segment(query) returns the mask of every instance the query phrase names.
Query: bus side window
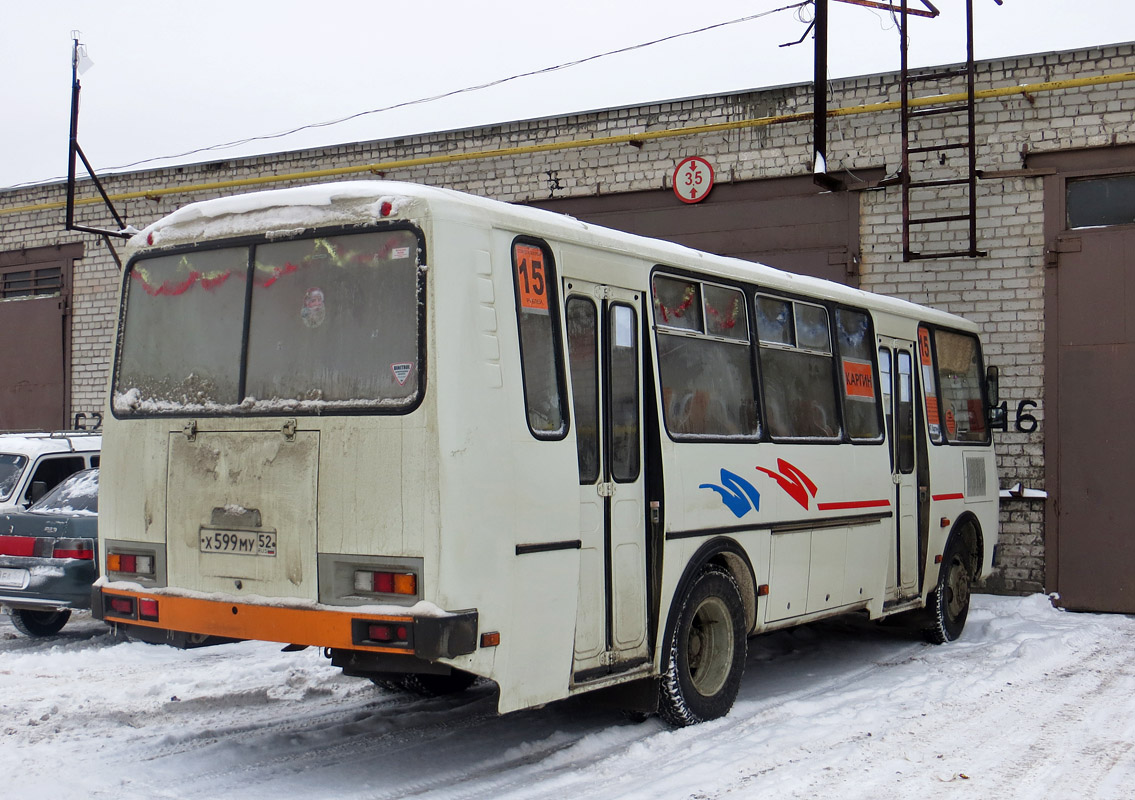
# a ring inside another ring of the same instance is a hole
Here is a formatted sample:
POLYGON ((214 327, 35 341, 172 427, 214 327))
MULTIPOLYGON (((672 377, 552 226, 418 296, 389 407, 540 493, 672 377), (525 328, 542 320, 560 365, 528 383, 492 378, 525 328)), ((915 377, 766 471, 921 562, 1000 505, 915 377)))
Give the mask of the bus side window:
POLYGON ((900 349, 897 353, 898 402, 896 406, 896 444, 898 471, 907 474, 914 472, 915 462, 913 368, 911 354, 900 349))
POLYGON ((842 394, 845 423, 849 437, 854 441, 882 441, 879 418, 879 399, 876 388, 872 355, 872 343, 874 339, 870 318, 866 313, 838 307, 835 312, 842 381, 842 394))
POLYGON ((883 405, 885 424, 885 434, 891 458, 892 470, 895 464, 893 411, 892 396, 893 379, 892 370, 892 354, 890 349, 885 347, 879 347, 878 352, 880 380, 880 387, 883 405))
POLYGON ((569 298, 566 303, 569 361, 573 398, 580 485, 590 485, 598 481, 600 474, 598 337, 598 316, 596 306, 591 299, 577 295, 569 298))
POLYGON ((936 328, 933 333, 934 347, 937 358, 937 383, 943 405, 942 412, 946 438, 950 442, 985 443, 990 440, 982 386, 983 371, 981 365, 980 348, 976 337, 936 328))
POLYGON ((528 427, 535 438, 549 440, 563 439, 567 433, 567 420, 564 412, 566 395, 564 386, 555 285, 555 271, 551 256, 545 245, 531 241, 517 240, 512 247, 512 260, 517 309, 519 343, 528 427))
POLYGON ((668 431, 675 439, 724 438, 755 439, 759 432, 755 385, 745 298, 740 290, 684 278, 655 275, 652 283, 653 307, 665 423, 668 431))
POLYGON ((640 471, 640 453, 638 364, 637 317, 634 307, 617 302, 608 308, 607 356, 609 365, 608 392, 610 435, 610 468, 613 479, 618 482, 631 482, 637 479, 640 471))
POLYGON ((755 305, 762 373, 762 384, 770 433, 773 438, 838 440, 841 434, 832 364, 833 359, 827 309, 821 306, 758 294, 755 305))

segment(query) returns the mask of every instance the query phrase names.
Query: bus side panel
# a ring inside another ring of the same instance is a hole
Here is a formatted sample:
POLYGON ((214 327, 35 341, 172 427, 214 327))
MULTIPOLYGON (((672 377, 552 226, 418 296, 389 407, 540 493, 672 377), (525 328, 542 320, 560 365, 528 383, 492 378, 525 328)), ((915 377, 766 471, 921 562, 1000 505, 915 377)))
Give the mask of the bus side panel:
MULTIPOLYGON (((671 460, 667 465, 667 531, 700 544, 723 530, 736 542, 751 542, 748 556, 757 574, 765 572, 768 596, 756 625, 853 607, 868 607, 878 614, 884 602, 889 554, 893 543, 893 525, 888 505, 892 491, 887 450, 881 445, 802 444, 798 445, 674 442, 663 448, 671 460), (838 525, 840 517, 850 518, 848 525, 838 525)), ((672 540, 667 546, 666 592, 671 594, 684 569, 672 540)))
POLYGON ((436 220, 438 243, 430 255, 435 267, 434 328, 449 331, 444 337, 431 330, 436 349, 433 390, 438 404, 440 535, 443 546, 438 550, 437 604, 448 609, 477 608, 480 633, 500 632, 500 644, 453 662, 496 680, 500 686, 499 711, 505 712, 566 697, 569 686, 578 595, 579 550, 563 543, 579 539, 578 474, 573 431, 558 441, 538 441, 527 427, 511 271, 512 232, 499 231, 436 220))

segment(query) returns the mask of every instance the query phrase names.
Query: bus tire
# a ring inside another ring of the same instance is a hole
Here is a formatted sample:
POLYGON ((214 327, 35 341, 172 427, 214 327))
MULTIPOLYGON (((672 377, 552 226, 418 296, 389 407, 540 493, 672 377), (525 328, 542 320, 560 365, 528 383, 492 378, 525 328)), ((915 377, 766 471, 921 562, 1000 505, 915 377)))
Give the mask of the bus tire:
POLYGON ((923 632, 926 639, 933 644, 942 644, 956 640, 962 634, 968 615, 972 583, 972 554, 968 553, 963 536, 953 536, 944 553, 936 587, 929 597, 927 605, 928 623, 923 632))
POLYGON ((685 592, 669 633, 669 650, 659 684, 659 714, 670 725, 682 727, 721 717, 729 712, 737 695, 743 673, 747 651, 744 606, 737 583, 730 573, 720 567, 710 565, 694 578, 685 592))
POLYGON ((46 610, 14 609, 9 613, 13 624, 20 632, 31 637, 42 637, 57 634, 69 620, 71 613, 70 609, 46 610))

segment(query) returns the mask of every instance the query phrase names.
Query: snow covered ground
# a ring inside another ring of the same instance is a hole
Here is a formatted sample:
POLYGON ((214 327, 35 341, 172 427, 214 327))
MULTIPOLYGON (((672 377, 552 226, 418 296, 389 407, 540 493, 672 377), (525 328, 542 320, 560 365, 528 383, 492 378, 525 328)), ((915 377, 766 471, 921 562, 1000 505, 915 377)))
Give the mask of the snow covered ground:
POLYGON ((1135 789, 1135 618, 1062 613, 1041 596, 1022 598, 976 596, 966 632, 957 643, 935 648, 906 631, 852 617, 752 639, 741 696, 728 718, 675 731, 655 719, 636 724, 577 699, 499 718, 490 684, 480 683, 461 696, 429 700, 394 694, 357 679, 343 678, 315 649, 284 654, 276 644, 246 643, 189 651, 116 641, 100 623, 84 615, 55 637, 30 641, 0 617, 0 791, 5 798, 226 798, 286 800, 293 798, 583 798, 663 800, 670 798, 1131 798, 1135 789))

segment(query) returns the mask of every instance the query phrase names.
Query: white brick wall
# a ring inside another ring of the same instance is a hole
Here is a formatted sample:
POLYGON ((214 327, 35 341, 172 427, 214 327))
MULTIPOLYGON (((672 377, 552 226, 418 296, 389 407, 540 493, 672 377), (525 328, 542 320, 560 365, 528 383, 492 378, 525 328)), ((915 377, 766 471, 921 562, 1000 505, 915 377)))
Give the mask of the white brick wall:
MULTIPOLYGON (((1012 410, 1020 399, 1042 399, 1044 376, 1043 190, 1041 177, 1019 176, 983 180, 979 186, 978 243, 986 258, 902 262, 900 190, 895 186, 861 194, 861 286, 965 315, 982 326, 989 361, 1001 366, 1002 394, 1012 410)), ((383 169, 381 177, 445 186, 510 201, 616 193, 664 188, 678 160, 693 153, 711 159, 721 183, 809 173, 811 156, 811 120, 645 140, 641 146, 611 144, 383 169)), ((456 131, 108 177, 104 181, 112 194, 388 162, 668 130, 809 111, 811 104, 810 84, 456 131)), ((1135 142, 1135 81, 978 100, 978 168, 990 172, 1021 169, 1023 151, 1046 151, 1135 142)), ((71 413, 101 411, 110 359, 119 273, 106 247, 97 237, 64 232, 62 209, 4 210, 63 201, 63 186, 53 185, 0 193, 0 252, 81 240, 88 250, 75 271, 71 413)), ((1126 45, 979 63, 977 89, 982 90, 1135 70, 1135 46, 1126 45)), ((854 170, 883 165, 892 173, 900 164, 899 117, 897 110, 833 117, 829 124, 828 167, 854 170)), ((997 588, 1023 592, 1043 589, 1043 509, 1033 501, 1013 500, 1004 504, 997 588)), ((1000 434, 998 448, 1003 482, 1041 487, 1044 474, 1044 407, 1032 409, 1042 426, 1035 432, 1000 434)), ((289 180, 278 184, 212 192, 197 191, 119 202, 119 213, 139 228, 185 203, 214 196, 314 181, 289 180)), ((898 100, 896 74, 834 82, 828 108, 852 107, 898 100)), ((110 219, 97 204, 79 207, 78 220, 92 226, 108 226, 110 219)), ((941 206, 942 192, 927 197, 914 210, 922 213, 941 206)), ((949 226, 934 238, 957 243, 949 226)), ((367 171, 341 179, 375 177, 367 171)), ((94 196, 91 186, 83 185, 81 196, 94 196)))

